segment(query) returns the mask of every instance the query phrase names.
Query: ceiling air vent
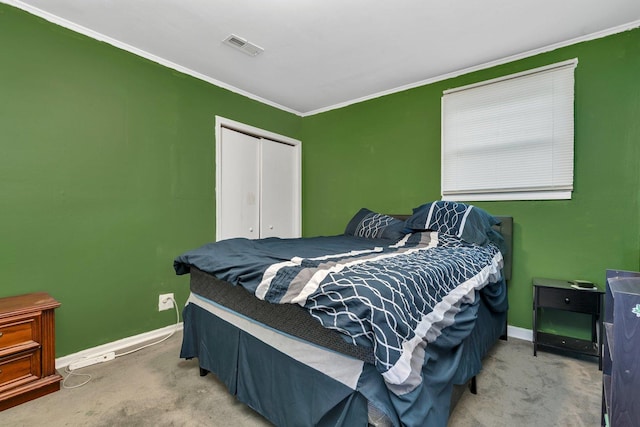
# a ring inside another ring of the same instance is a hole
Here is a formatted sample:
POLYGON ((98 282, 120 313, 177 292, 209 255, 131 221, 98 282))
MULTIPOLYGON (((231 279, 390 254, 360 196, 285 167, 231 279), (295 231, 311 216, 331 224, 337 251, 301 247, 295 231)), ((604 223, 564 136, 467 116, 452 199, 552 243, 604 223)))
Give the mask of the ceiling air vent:
POLYGON ((223 40, 226 45, 230 46, 239 50, 251 56, 256 56, 263 52, 264 49, 242 38, 232 34, 223 40))

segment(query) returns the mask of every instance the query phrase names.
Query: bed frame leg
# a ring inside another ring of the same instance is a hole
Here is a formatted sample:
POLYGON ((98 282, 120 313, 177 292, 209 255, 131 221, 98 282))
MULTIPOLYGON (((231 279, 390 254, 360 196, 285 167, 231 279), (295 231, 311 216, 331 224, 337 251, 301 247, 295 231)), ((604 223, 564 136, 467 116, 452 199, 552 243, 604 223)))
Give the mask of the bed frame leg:
POLYGON ((200 376, 205 376, 207 375, 209 371, 201 367, 200 366, 199 371, 200 376))
POLYGON ((508 320, 506 317, 505 319, 504 334, 500 336, 500 340, 507 341, 508 339, 508 320))
POLYGON ((477 385, 476 376, 473 376, 470 381, 469 384, 469 389, 472 394, 477 394, 477 385))

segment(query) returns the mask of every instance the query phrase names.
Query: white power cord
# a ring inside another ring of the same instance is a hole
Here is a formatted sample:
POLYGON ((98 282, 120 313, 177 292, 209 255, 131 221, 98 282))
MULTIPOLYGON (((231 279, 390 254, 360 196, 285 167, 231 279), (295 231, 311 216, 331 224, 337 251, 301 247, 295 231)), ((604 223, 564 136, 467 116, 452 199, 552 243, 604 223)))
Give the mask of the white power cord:
POLYGON ((91 381, 92 377, 90 374, 77 373, 70 369, 68 364, 65 368, 65 373, 67 373, 67 376, 63 378, 62 384, 63 388, 68 389, 72 389, 81 387, 91 381), (66 384, 67 380, 74 376, 83 377, 87 377, 85 381, 76 385, 70 386, 66 384))
POLYGON ((179 322, 179 313, 175 299, 169 295, 163 302, 164 303, 168 299, 172 300, 176 313, 176 323, 174 329, 168 335, 157 341, 152 343, 147 344, 138 348, 122 353, 114 355, 116 358, 130 354, 151 346, 158 344, 165 341, 169 338, 178 330, 179 322))
MULTIPOLYGON (((67 374, 62 383, 63 388, 70 389, 81 387, 91 381, 92 376, 88 374, 78 373, 69 367, 77 362, 82 361, 84 358, 79 358, 69 363, 65 368, 65 372, 67 374), (79 384, 71 386, 66 385, 66 381, 73 376, 77 376, 88 377, 85 381, 79 384)), ((166 336, 159 340, 122 353, 115 355, 115 358, 127 355, 163 342, 170 338, 179 329, 179 312, 177 304, 175 300, 172 296, 168 296, 163 302, 164 304, 169 298, 172 302, 176 313, 176 321, 174 329, 166 336)))

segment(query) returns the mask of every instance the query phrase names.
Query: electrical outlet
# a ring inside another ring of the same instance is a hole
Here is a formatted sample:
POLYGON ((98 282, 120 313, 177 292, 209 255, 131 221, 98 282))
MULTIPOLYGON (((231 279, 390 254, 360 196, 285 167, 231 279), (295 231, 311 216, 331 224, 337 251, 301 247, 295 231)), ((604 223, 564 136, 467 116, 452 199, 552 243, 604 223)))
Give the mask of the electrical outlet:
POLYGON ((172 309, 174 307, 173 302, 174 295, 173 293, 169 293, 167 294, 161 294, 159 295, 158 306, 158 310, 161 311, 172 309))

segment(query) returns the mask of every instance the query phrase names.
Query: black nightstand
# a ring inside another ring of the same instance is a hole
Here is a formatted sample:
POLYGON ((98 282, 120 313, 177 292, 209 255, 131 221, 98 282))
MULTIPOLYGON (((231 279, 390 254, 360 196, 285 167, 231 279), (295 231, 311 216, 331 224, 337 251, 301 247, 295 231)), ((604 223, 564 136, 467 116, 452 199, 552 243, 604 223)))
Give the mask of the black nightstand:
POLYGON ((533 278, 533 333, 534 357, 539 347, 547 347, 591 356, 598 357, 599 366, 602 370, 602 350, 601 346, 602 328, 601 314, 602 308, 602 296, 604 292, 598 289, 575 289, 569 281, 539 278, 533 278), (566 311, 589 314, 592 319, 592 341, 538 331, 539 308, 549 308, 566 311))

